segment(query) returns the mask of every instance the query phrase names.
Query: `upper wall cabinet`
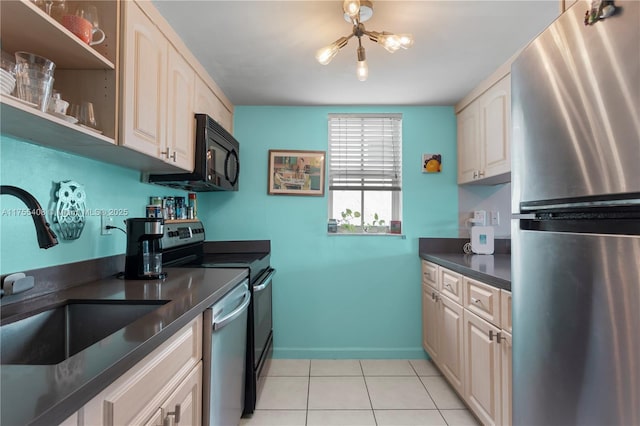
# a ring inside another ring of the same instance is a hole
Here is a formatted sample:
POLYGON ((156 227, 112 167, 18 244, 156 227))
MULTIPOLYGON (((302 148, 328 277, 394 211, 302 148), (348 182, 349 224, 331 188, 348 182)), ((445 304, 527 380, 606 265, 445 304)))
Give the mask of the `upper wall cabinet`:
POLYGON ((214 93, 199 76, 196 76, 195 89, 196 104, 195 111, 197 113, 204 113, 210 116, 232 134, 233 120, 232 114, 224 104, 214 93))
MULTIPOLYGON (((119 41, 119 14, 120 2, 95 2, 101 21, 101 28, 106 35, 104 43, 92 46, 85 43, 29 0, 0 1, 0 37, 3 51, 13 54, 17 51, 28 51, 52 60, 56 64, 54 89, 61 93, 62 98, 73 104, 92 101, 100 133, 78 125, 25 104, 12 96, 0 96, 0 131, 4 134, 15 136, 34 143, 72 152, 84 151, 88 148, 109 149, 114 146, 116 137, 117 102, 116 98, 117 82, 116 66, 119 41)), ((68 7, 75 7, 76 2, 70 3, 68 7)))
POLYGON ((134 2, 124 2, 124 30, 121 73, 122 83, 122 112, 120 133, 122 145, 153 157, 160 157, 166 144, 166 111, 167 93, 166 84, 168 42, 164 36, 134 2))
POLYGON ((194 129, 194 95, 195 73, 187 61, 180 56, 161 31, 134 2, 124 2, 124 39, 121 74, 122 78, 122 88, 121 145, 160 160, 155 171, 167 171, 161 162, 189 171, 193 169, 194 129))
POLYGON ((511 169, 510 148, 510 75, 508 74, 471 102, 458 114, 458 183, 495 184, 509 182, 511 169))
MULTIPOLYGON (((206 88, 205 95, 212 106, 210 114, 231 132, 233 119, 233 106, 197 60, 149 0, 92 2, 97 8, 106 38, 103 43, 92 46, 87 45, 29 0, 0 1, 0 36, 3 50, 12 53, 23 50, 47 57, 56 63, 54 88, 71 104, 93 103, 99 131, 89 129, 31 107, 10 96, 0 96, 0 133, 15 136, 29 142, 142 171, 155 172, 177 172, 193 169, 193 157, 195 122, 193 115, 197 110, 196 90, 196 81, 206 88)), ((68 0, 70 9, 83 3, 68 0)))

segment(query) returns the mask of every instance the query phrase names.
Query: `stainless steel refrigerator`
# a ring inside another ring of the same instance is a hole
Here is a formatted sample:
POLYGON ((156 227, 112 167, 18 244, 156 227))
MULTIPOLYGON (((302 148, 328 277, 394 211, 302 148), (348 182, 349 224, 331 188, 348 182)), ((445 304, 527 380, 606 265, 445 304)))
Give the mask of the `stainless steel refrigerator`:
POLYGON ((640 425, 640 1, 615 1, 616 14, 585 26, 585 13, 592 3, 583 1, 574 5, 526 48, 512 66, 512 212, 513 366, 513 424, 521 425, 640 425))

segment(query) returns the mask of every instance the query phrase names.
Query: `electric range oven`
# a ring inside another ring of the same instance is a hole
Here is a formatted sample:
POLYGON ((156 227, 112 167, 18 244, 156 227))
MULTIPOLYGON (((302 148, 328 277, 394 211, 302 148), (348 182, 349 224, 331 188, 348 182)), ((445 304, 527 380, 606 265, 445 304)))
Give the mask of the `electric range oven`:
POLYGON ((264 380, 273 354, 272 297, 272 288, 275 271, 270 265, 270 240, 248 241, 227 241, 205 242, 204 227, 200 221, 182 221, 178 223, 165 223, 162 243, 163 267, 173 266, 220 268, 245 268, 249 270, 250 289, 252 294, 249 310, 247 337, 246 372, 244 415, 249 415, 253 413, 260 393, 264 385, 264 380))

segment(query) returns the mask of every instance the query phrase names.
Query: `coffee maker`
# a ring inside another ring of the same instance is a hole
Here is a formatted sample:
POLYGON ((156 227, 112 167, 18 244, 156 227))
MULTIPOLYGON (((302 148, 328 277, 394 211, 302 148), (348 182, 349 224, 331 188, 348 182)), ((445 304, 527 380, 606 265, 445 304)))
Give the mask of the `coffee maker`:
POLYGON ((166 273, 162 273, 162 248, 161 239, 163 236, 163 230, 164 220, 161 218, 132 218, 126 220, 127 244, 125 263, 125 279, 161 279, 166 277, 166 273))

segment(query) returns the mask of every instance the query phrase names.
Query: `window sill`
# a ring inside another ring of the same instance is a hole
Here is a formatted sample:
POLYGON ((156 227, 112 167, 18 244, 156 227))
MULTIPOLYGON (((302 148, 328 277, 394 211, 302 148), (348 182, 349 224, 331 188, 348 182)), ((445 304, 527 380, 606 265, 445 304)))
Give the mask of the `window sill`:
POLYGON ((406 239, 406 235, 404 234, 383 233, 365 232, 340 232, 336 233, 327 233, 328 236, 371 236, 392 237, 396 237, 402 239, 406 239))

